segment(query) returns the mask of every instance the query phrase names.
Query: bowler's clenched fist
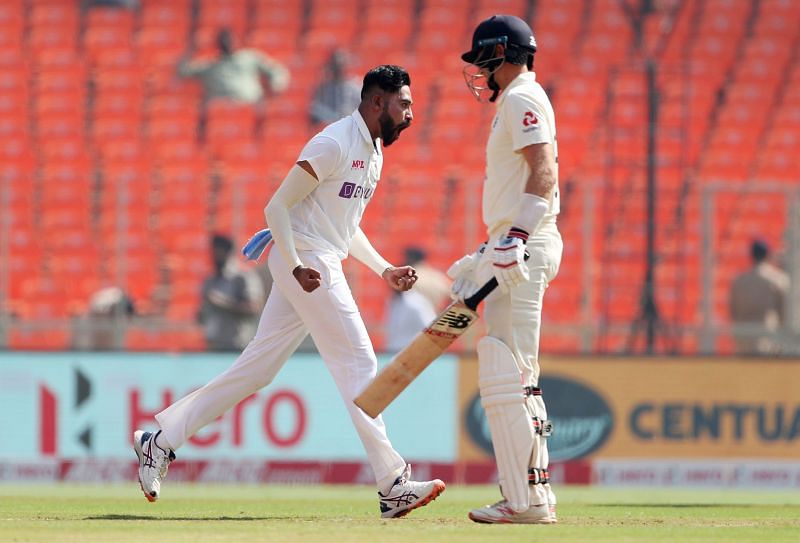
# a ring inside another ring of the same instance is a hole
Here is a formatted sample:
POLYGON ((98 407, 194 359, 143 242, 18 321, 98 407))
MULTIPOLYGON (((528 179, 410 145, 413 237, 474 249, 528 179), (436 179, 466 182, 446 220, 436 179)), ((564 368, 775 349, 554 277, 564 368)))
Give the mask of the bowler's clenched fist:
POLYGON ((412 288, 416 282, 418 277, 414 268, 410 266, 402 266, 398 267, 388 267, 382 274, 383 279, 388 283, 391 288, 398 291, 406 291, 412 288))
POLYGON ((312 268, 302 266, 298 266, 292 271, 293 275, 303 289, 305 291, 310 293, 321 285, 321 276, 320 272, 312 268))

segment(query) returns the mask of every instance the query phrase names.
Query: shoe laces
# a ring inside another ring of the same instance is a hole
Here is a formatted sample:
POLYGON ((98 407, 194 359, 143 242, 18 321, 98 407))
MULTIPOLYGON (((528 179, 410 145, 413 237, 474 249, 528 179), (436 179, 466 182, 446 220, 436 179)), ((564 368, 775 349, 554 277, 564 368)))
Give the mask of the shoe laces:
POLYGON ((172 459, 171 454, 167 453, 162 455, 157 462, 157 466, 159 477, 163 478, 167 474, 168 467, 172 459))
POLYGON ((145 465, 148 467, 154 468, 157 470, 159 477, 164 477, 166 474, 170 463, 175 456, 173 451, 168 452, 162 449, 155 444, 155 439, 151 438, 147 444, 147 450, 145 454, 147 461, 145 465), (157 451, 153 454, 154 447, 157 451))
POLYGON ((410 477, 410 464, 407 464, 400 476, 396 480, 393 486, 398 485, 405 485, 408 481, 410 477))

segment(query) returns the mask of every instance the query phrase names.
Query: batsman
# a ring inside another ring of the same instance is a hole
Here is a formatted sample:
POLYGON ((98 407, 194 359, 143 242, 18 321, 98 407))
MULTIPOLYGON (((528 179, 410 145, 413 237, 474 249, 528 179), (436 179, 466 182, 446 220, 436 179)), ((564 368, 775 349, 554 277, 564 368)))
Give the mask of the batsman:
POLYGON ((558 271, 563 247, 556 221, 559 209, 556 133, 553 108, 532 67, 537 46, 531 28, 521 18, 499 14, 481 22, 474 31, 471 49, 460 57, 469 64, 462 70, 468 87, 478 101, 495 103, 496 110, 486 146, 486 171, 482 197, 482 213, 489 240, 475 252, 456 261, 447 272, 453 280, 452 297, 463 301, 494 274, 500 286, 483 302, 487 334, 478 341, 479 388, 492 439, 502 497, 497 503, 470 511, 469 519, 481 523, 551 524, 556 522, 556 500, 549 484, 547 438, 552 430, 538 383, 540 375, 538 356, 543 297, 545 290, 558 271), (524 261, 526 250, 531 257, 524 261))

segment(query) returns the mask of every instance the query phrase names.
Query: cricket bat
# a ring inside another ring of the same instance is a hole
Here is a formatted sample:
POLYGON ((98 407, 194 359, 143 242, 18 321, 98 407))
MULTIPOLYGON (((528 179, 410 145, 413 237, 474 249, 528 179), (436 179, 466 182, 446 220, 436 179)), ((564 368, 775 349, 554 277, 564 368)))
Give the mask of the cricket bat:
POLYGON ((393 359, 370 383, 353 402, 370 417, 375 418, 429 365, 439 356, 480 317, 476 312, 477 306, 498 286, 497 279, 493 277, 472 296, 461 302, 453 302, 424 330, 418 334, 412 342, 400 352, 393 359))

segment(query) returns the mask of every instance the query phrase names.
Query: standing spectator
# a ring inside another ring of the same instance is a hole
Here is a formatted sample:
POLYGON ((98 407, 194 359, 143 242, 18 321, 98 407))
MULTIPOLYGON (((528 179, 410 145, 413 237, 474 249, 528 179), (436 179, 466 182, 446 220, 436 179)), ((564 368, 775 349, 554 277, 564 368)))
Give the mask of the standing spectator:
POLYGON ((436 318, 437 314, 434 307, 426 297, 415 289, 403 292, 393 291, 388 306, 385 326, 386 348, 388 352, 398 352, 405 347, 436 318))
POLYGON ((734 324, 750 326, 749 330, 734 330, 737 351, 741 354, 773 354, 781 349, 772 335, 781 328, 785 321, 785 311, 789 288, 789 277, 784 271, 767 260, 770 254, 769 246, 763 240, 754 240, 751 246, 751 255, 753 266, 750 270, 741 274, 733 281, 730 292, 730 317, 734 324))
POLYGON ((237 269, 236 262, 232 259, 233 243, 229 237, 214 234, 211 244, 214 274, 205 280, 202 287, 202 304, 197 318, 204 327, 205 335, 210 350, 219 351, 237 351, 242 349, 251 338, 247 337, 248 321, 257 315, 256 305, 249 294, 245 278, 237 269))
POLYGON ((219 57, 211 61, 197 61, 191 62, 186 58, 182 59, 177 70, 181 77, 192 77, 200 79, 204 88, 204 99, 205 103, 218 98, 228 99, 244 103, 257 104, 264 99, 264 90, 260 76, 266 77, 270 92, 279 93, 285 90, 289 82, 289 74, 286 68, 277 61, 258 51, 250 49, 236 49, 232 32, 227 29, 221 29, 217 37, 217 44, 219 51, 219 57))
POLYGON ((445 303, 450 301, 449 293, 450 295, 451 282, 445 273, 433 266, 427 262, 427 253, 422 249, 415 246, 410 246, 405 249, 405 258, 406 264, 414 267, 417 271, 418 279, 414 290, 426 298, 434 310, 441 308, 445 303))
POLYGON ((426 262, 427 255, 424 250, 415 246, 410 246, 405 249, 405 263, 416 270, 418 279, 413 290, 402 292, 394 292, 389 301, 385 326, 386 350, 390 352, 398 352, 408 345, 414 337, 428 326, 437 317, 437 311, 444 302, 449 302, 450 281, 444 273, 426 262))
POLYGON ((348 56, 346 52, 340 49, 335 49, 332 53, 326 67, 326 79, 319 84, 315 91, 310 108, 310 120, 313 126, 321 123, 328 124, 351 114, 358 106, 360 102, 360 89, 358 83, 347 75, 348 56))

